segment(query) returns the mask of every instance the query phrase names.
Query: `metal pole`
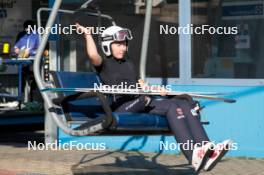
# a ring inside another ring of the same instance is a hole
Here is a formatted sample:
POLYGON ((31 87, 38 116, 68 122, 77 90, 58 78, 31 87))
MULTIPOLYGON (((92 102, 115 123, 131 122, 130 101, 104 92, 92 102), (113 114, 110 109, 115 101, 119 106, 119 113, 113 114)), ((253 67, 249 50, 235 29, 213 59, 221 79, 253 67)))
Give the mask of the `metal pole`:
MULTIPOLYGON (((179 54, 180 60, 179 58, 180 64, 180 73, 179 71, 180 77, 179 75, 181 84, 186 84, 191 82, 187 82, 191 79, 192 70, 191 65, 192 54, 191 56, 191 34, 187 34, 181 33, 179 35, 179 54)), ((179 25, 180 27, 184 27, 191 24, 191 0, 179 0, 179 25)))
POLYGON ((144 81, 146 74, 146 67, 147 57, 148 43, 149 39, 150 27, 152 11, 152 0, 147 0, 146 3, 146 12, 145 17, 144 30, 143 34, 142 47, 140 61, 140 76, 144 81))
MULTIPOLYGON (((48 8, 42 7, 44 8, 39 8, 37 12, 37 20, 38 24, 37 24, 39 28, 41 25, 41 15, 42 11, 51 11, 52 9, 53 8, 48 8)), ((113 18, 110 16, 106 14, 101 14, 101 17, 109 20, 112 22, 112 25, 116 25, 116 24, 113 18)), ((69 14, 73 14, 77 12, 73 10, 70 10, 58 9, 58 12, 69 14)), ((96 13, 90 12, 83 12, 84 14, 92 16, 97 16, 95 17, 100 16, 96 13)))
POLYGON ((94 0, 88 0, 88 1, 83 4, 82 4, 80 9, 84 9, 88 7, 88 5, 94 0))
MULTIPOLYGON (((43 52, 47 43, 51 28, 55 21, 56 16, 60 6, 62 0, 56 0, 54 4, 47 23, 45 29, 45 31, 37 51, 34 61, 33 69, 36 82, 39 89, 44 89, 45 87, 45 83, 41 76, 40 71, 40 67, 42 55, 43 52)), ((96 126, 92 128, 80 130, 75 130, 73 129, 66 123, 64 114, 58 114, 54 112, 49 112, 48 110, 53 108, 55 107, 59 108, 60 107, 54 105, 51 100, 52 98, 48 92, 41 92, 43 99, 46 103, 46 108, 48 113, 59 128, 61 128, 63 132, 67 134, 79 136, 84 135, 86 135, 92 132, 95 132, 102 129, 102 126, 96 126)))

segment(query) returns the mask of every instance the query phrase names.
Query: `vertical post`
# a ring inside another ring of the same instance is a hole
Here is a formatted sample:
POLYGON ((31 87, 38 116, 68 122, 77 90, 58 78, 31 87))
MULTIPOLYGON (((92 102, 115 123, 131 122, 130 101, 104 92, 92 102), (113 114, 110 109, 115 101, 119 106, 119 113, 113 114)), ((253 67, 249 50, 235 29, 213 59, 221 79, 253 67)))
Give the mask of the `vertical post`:
POLYGON ((146 74, 146 65, 147 59, 148 43, 149 39, 150 27, 152 12, 152 0, 147 0, 146 3, 146 10, 145 19, 144 28, 143 37, 141 54, 140 61, 140 76, 144 81, 146 74))
POLYGON ((29 95, 31 88, 29 83, 30 79, 27 75, 25 78, 26 78, 24 89, 24 103, 30 102, 29 101, 29 95))
POLYGON ((52 118, 52 116, 51 116, 47 106, 45 102, 44 106, 45 108, 45 122, 44 120, 45 124, 44 128, 45 130, 45 144, 50 143, 56 143, 57 141, 58 136, 57 135, 57 125, 56 125, 54 120, 52 118))
POLYGON ((22 99, 22 70, 23 64, 19 63, 18 66, 18 77, 19 75, 18 80, 18 97, 19 105, 19 109, 21 109, 22 99))
POLYGON ((76 72, 77 68, 77 60, 76 55, 77 57, 76 46, 76 41, 75 41, 68 40, 64 41, 63 45, 64 49, 62 50, 64 50, 62 56, 63 54, 63 68, 61 68, 65 71, 76 72))
POLYGON ((49 56, 50 70, 53 71, 57 71, 57 63, 58 65, 57 58, 58 56, 56 51, 57 49, 56 45, 56 41, 49 41, 49 56))
MULTIPOLYGON (((179 43, 180 71, 180 82, 184 84, 189 83, 187 82, 191 79, 192 69, 191 65, 192 61, 192 56, 191 51, 192 53, 191 38, 191 34, 186 34, 180 33, 179 38, 179 43)), ((191 24, 191 0, 179 0, 179 25, 180 27, 184 27, 191 24)))
POLYGON ((76 41, 70 41, 70 47, 69 62, 69 67, 70 65, 69 69, 70 71, 75 72, 77 71, 77 58, 76 43, 77 45, 76 41))

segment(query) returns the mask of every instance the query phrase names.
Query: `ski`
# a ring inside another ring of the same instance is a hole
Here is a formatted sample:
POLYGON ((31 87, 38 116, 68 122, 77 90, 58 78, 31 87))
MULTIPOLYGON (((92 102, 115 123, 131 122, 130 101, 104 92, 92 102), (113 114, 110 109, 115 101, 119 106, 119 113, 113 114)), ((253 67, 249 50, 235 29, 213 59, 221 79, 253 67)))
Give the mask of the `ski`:
MULTIPOLYGON (((160 95, 161 91, 155 90, 157 91, 144 91, 141 89, 128 89, 130 90, 124 89, 116 89, 110 88, 112 89, 106 89, 82 88, 44 88, 46 89, 42 89, 41 92, 87 92, 98 92, 106 94, 125 95, 160 95)), ((221 101, 229 103, 233 103, 237 101, 236 100, 228 98, 219 97, 219 95, 226 95, 229 93, 225 93, 205 92, 198 92, 178 91, 171 91, 166 94, 167 96, 171 96, 184 95, 184 94, 189 95, 194 98, 206 99, 210 100, 221 101)))

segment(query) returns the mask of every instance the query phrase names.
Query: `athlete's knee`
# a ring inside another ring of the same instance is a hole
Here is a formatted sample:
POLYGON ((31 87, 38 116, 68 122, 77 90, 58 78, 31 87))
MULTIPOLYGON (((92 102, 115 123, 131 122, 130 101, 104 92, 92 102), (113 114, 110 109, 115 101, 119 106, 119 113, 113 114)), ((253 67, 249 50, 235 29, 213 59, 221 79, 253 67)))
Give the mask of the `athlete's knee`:
POLYGON ((186 118, 185 117, 185 116, 183 108, 180 106, 179 105, 179 104, 173 101, 171 101, 169 109, 169 114, 172 115, 178 119, 186 118))

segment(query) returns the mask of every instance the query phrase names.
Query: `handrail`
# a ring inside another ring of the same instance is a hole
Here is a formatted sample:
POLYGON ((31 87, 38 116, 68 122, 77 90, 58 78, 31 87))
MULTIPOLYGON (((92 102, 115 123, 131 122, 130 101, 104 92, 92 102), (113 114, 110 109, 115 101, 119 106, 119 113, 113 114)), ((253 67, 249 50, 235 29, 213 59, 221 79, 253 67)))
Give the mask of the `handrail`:
POLYGON ((142 47, 140 59, 140 75, 141 79, 145 80, 146 75, 146 71, 147 53, 149 40, 150 28, 151 19, 152 11, 152 0, 148 0, 147 3, 144 26, 143 38, 142 43, 142 47))
MULTIPOLYGON (((54 4, 47 22, 45 29, 45 31, 38 47, 36 55, 34 59, 33 71, 36 83, 39 89, 41 89, 45 88, 45 83, 43 79, 41 78, 40 67, 42 54, 44 50, 48 40, 51 30, 51 28, 53 25, 61 4, 62 0, 55 0, 54 4)), ((89 134, 89 130, 85 129, 81 130, 75 130, 69 127, 67 123, 63 119, 63 118, 59 116, 55 113, 51 112, 52 113, 49 113, 54 121, 58 127, 62 129, 64 133, 71 135, 80 136, 89 134)), ((54 104, 53 104, 48 92, 41 92, 42 97, 45 102, 48 109, 54 107, 54 104)), ((102 129, 101 127, 98 127, 93 130, 90 132, 95 132, 102 129)))
MULTIPOLYGON (((41 27, 41 13, 44 11, 51 11, 52 9, 53 8, 48 8, 42 7, 44 8, 39 8, 37 12, 37 23, 38 27, 41 27)), ((110 22, 111 20, 112 25, 116 25, 115 21, 114 20, 110 15, 102 14, 100 16, 109 20, 110 22)), ((72 10, 58 9, 58 13, 59 12, 70 14, 73 14, 77 12, 77 11, 72 10)), ((93 16, 97 16, 98 18, 99 14, 96 13, 83 11, 83 13, 85 13, 87 15, 93 16)), ((41 41, 41 35, 39 35, 39 41, 41 41)))

